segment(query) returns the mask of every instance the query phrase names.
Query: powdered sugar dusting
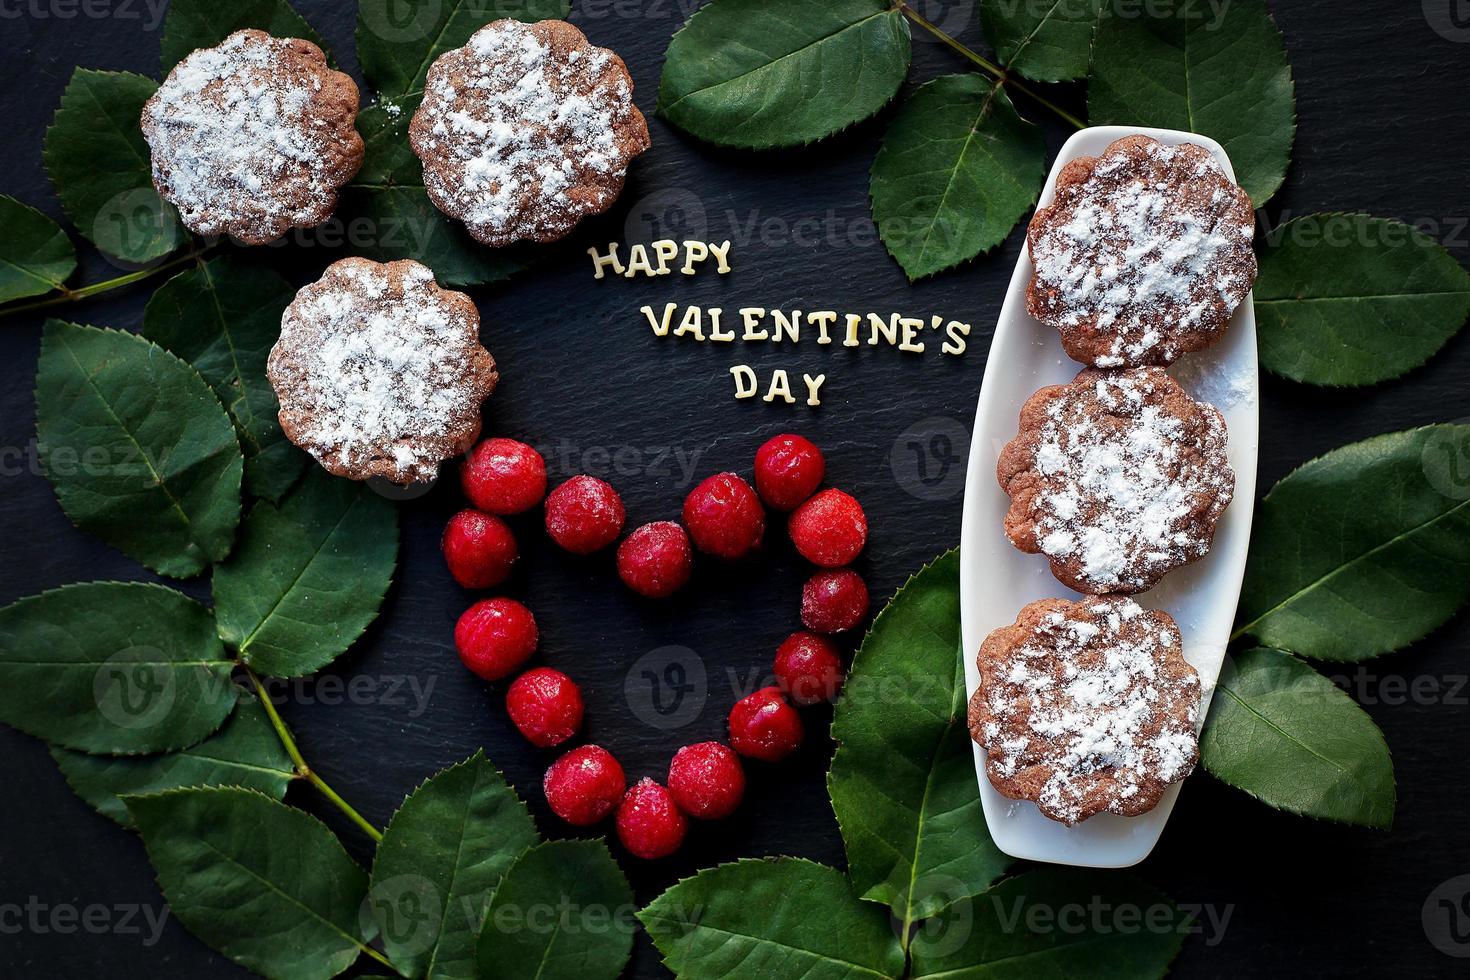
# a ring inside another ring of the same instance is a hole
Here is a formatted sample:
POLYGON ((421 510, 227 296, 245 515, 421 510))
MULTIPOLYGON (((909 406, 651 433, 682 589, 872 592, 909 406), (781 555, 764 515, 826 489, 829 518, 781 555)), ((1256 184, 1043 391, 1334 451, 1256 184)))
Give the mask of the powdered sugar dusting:
POLYGON ((496 381, 493 361, 477 341, 479 318, 467 296, 439 289, 430 270, 411 260, 384 265, 360 259, 347 259, 330 266, 321 280, 301 290, 284 315, 281 336, 270 358, 270 375, 281 402, 283 428, 333 472, 358 475, 366 471, 402 483, 433 478, 442 459, 456 452, 479 431, 479 406, 496 381))
POLYGON ((1031 313, 1051 325, 1087 334, 1088 362, 1099 368, 1168 363, 1184 352, 1201 346, 1220 330, 1251 288, 1257 270, 1251 246, 1255 226, 1249 200, 1230 180, 1211 155, 1195 145, 1170 146, 1135 136, 1114 144, 1098 159, 1086 179, 1059 188, 1056 203, 1038 213, 1029 242, 1035 270, 1031 313))
POLYGON ((362 141, 353 128, 357 103, 356 87, 347 76, 329 71, 320 50, 303 42, 277 39, 259 31, 247 30, 232 34, 216 47, 194 51, 178 64, 144 108, 143 129, 151 150, 153 178, 163 197, 176 205, 186 226, 199 234, 232 234, 255 245, 273 240, 293 226, 310 226, 324 219, 334 209, 338 188, 353 176, 361 162, 362 141))
POLYGON ((466 46, 440 57, 429 72, 425 97, 412 126, 414 151, 425 161, 425 185, 436 206, 464 222, 476 239, 497 246, 521 239, 549 240, 565 233, 585 215, 605 211, 620 190, 629 160, 648 146, 646 126, 634 105, 625 70, 609 51, 591 46, 571 25, 525 24, 501 19, 477 31, 466 46))
POLYGON ((972 719, 972 734, 988 752, 988 773, 1006 795, 1034 800, 1046 816, 1071 825, 1100 811, 1135 814, 1154 807, 1168 784, 1186 778, 1197 760, 1197 725, 1201 691, 1197 674, 1182 657, 1180 632, 1166 613, 1144 611, 1132 599, 1092 597, 1077 603, 1046 599, 1023 610, 1016 626, 991 634, 980 657, 982 681, 972 719))
POLYGON ((1029 498, 1013 493, 1025 510, 1022 535, 1031 535, 1042 553, 1077 570, 1078 587, 1089 592, 1137 592, 1152 586, 1165 572, 1207 554, 1216 524, 1233 496, 1234 476, 1226 459, 1227 430, 1215 409, 1192 401, 1160 368, 1141 368, 1117 372, 1085 371, 1047 401, 1026 478, 1036 480, 1029 498))

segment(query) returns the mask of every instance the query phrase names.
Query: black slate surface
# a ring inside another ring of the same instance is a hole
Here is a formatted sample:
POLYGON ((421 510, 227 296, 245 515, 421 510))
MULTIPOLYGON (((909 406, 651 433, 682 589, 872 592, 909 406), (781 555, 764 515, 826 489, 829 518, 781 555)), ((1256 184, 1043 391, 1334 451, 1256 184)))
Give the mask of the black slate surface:
MULTIPOLYGON (((993 324, 1021 238, 958 270, 911 287, 877 241, 868 220, 865 179, 887 115, 804 152, 757 155, 707 148, 652 120, 655 148, 635 165, 621 203, 512 285, 475 291, 505 381, 488 409, 488 429, 548 446, 553 471, 608 474, 624 493, 634 522, 675 516, 689 482, 680 468, 747 470, 758 442, 781 429, 803 431, 827 449, 831 478, 864 500, 874 531, 863 565, 877 596, 887 597, 921 562, 957 541, 962 485, 954 476, 915 496, 922 448, 964 443, 993 324), (976 324, 975 344, 960 360, 873 351, 735 349, 655 340, 635 311, 665 301, 940 314, 976 324), (683 281, 593 282, 583 248, 683 233, 734 241, 735 273, 683 281), (819 411, 734 402, 725 370, 736 361, 828 373, 826 405, 819 411)), ((1431 943, 1422 917, 1429 912, 1442 937, 1445 911, 1425 902, 1444 881, 1470 872, 1470 841, 1462 831, 1470 728, 1462 617, 1411 650, 1343 676, 1384 730, 1398 768, 1400 804, 1391 834, 1336 827, 1275 813, 1200 773, 1189 782, 1160 847, 1139 872, 1183 903, 1208 905, 1227 927, 1187 941, 1176 977, 1464 975, 1465 964, 1431 943)), ((1470 27, 1454 20, 1455 0, 1272 3, 1293 60, 1301 122, 1293 167, 1268 221, 1319 210, 1360 210, 1421 223, 1470 260, 1464 176, 1470 121, 1463 105, 1470 27)), ((589 698, 589 736, 613 748, 633 776, 662 773, 676 745, 719 736, 734 693, 767 670, 774 645, 793 627, 802 566, 779 542, 761 568, 722 575, 703 568, 687 598, 667 607, 638 603, 615 583, 607 558, 570 561, 527 532, 525 569, 513 588, 534 606, 543 627, 545 660, 576 675, 589 698), (674 645, 683 664, 704 667, 703 708, 679 728, 638 707, 644 655, 674 645)), ((504 719, 500 693, 462 670, 449 643, 453 620, 470 599, 449 580, 436 547, 444 520, 461 502, 450 480, 404 506, 400 572, 380 619, 354 651, 318 679, 286 688, 283 708, 313 766, 378 824, 424 776, 483 747, 527 798, 542 828, 558 833, 537 788, 548 755, 527 748, 504 719)), ((148 922, 165 910, 139 843, 72 796, 40 742, 0 729, 6 801, 0 816, 0 973, 20 977, 244 977, 169 920, 155 936, 148 922), (65 915, 95 905, 88 925, 65 915)), ((5 107, 0 190, 59 216, 40 161, 41 138, 74 65, 157 73, 158 1, 5 0, 0 6, 0 89, 5 107)), ((150 578, 138 565, 69 526, 35 464, 32 396, 39 318, 0 321, 0 602, 78 580, 150 578)), ((1268 380, 1263 395, 1260 490, 1312 455, 1367 435, 1466 415, 1470 346, 1464 337, 1404 381, 1365 392, 1333 394, 1268 380)), ((625 862, 642 901, 694 870, 744 855, 795 854, 840 865, 843 850, 824 790, 826 718, 816 714, 808 746, 780 769, 755 771, 747 804, 731 822, 698 831, 677 859, 651 866, 625 862)), ((666 41, 693 5, 691 0, 600 0, 574 15, 593 39, 622 53, 650 112, 666 41)), ((300 8, 352 71, 353 3, 302 0, 300 8)), ((65 313, 78 321, 136 328, 149 291, 140 288, 65 313)), ((299 282, 309 281, 334 254, 320 248, 251 253, 299 282)), ((910 86, 965 65, 948 51, 916 33, 910 86)), ((972 0, 930 6, 942 22, 982 46, 972 0)), ((362 859, 367 841, 301 788, 293 800, 322 814, 362 859)), ((654 949, 640 936, 631 976, 664 976, 654 949)), ((1067 134, 1022 97, 1020 110, 1045 126, 1053 152, 1067 134)), ((84 273, 88 282, 117 273, 93 254, 84 273)))

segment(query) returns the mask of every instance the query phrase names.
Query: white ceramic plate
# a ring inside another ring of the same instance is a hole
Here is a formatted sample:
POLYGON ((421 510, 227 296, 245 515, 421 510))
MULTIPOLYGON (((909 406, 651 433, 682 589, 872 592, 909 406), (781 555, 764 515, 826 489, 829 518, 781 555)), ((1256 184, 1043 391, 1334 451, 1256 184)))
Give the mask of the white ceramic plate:
MULTIPOLYGON (((961 542, 962 653, 968 694, 973 695, 979 683, 975 657, 989 631, 1012 623, 1023 605, 1045 597, 1076 597, 1052 577, 1045 556, 1022 554, 1005 539, 1002 522, 1010 502, 997 483, 994 470, 1002 446, 1017 434, 1020 406, 1037 388, 1070 381, 1082 366, 1065 356, 1056 330, 1033 319, 1026 312, 1025 293, 1033 268, 1028 250, 1022 250, 994 333, 980 395, 968 467, 961 542)), ((1203 719, 1222 663, 1240 591, 1251 524, 1258 451, 1258 377, 1254 306, 1248 296, 1234 315, 1224 338, 1212 348, 1185 356, 1169 370, 1195 398, 1215 405, 1223 414, 1229 430, 1228 456, 1236 476, 1235 497, 1219 525, 1211 553, 1200 561, 1168 574, 1155 589, 1135 597, 1144 607, 1165 609, 1176 619, 1183 634, 1185 658, 1198 670, 1204 688, 1203 719)), ((1151 852, 1163 830, 1182 784, 1172 786, 1156 809, 1134 818, 1102 813, 1071 828, 1043 817, 1034 803, 1009 800, 994 790, 984 772, 984 751, 975 744, 975 763, 984 811, 991 836, 1002 851, 1020 859, 1108 869, 1135 865, 1151 852)), ((1223 148, 1211 139, 1180 131, 1097 126, 1077 133, 1062 148, 1039 200, 1049 204, 1061 166, 1080 156, 1096 155, 1117 138, 1140 132, 1168 144, 1193 142, 1209 150, 1233 179, 1234 171, 1223 148)))

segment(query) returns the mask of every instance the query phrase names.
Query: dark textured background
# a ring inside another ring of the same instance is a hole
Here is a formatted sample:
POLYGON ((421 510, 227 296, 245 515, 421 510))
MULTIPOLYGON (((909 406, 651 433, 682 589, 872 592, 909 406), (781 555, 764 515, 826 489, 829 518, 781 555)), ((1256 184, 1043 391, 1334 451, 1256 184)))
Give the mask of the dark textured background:
MULTIPOLYGON (((687 485, 678 470, 649 473, 658 446, 699 457, 697 472, 748 468, 759 441, 784 428, 806 432, 828 451, 831 479, 862 498, 874 529, 864 563, 876 596, 888 597, 912 570, 958 539, 960 480, 941 480, 927 501, 911 494, 920 447, 968 428, 992 325, 1022 236, 966 267, 911 287, 875 239, 867 219, 867 172, 888 115, 802 153, 752 155, 702 147, 653 120, 654 149, 634 165, 623 201, 512 285, 475 291, 505 381, 488 408, 488 430, 550 446, 559 476, 582 468, 609 476, 625 494, 632 522, 674 517, 687 485), (780 353, 655 340, 635 311, 664 301, 934 313, 974 322, 977 341, 964 359, 799 347, 780 353), (702 229, 735 242, 733 275, 636 283, 593 282, 582 248, 702 229), (725 371, 735 361, 827 372, 826 405, 819 411, 734 402, 725 371)), ((1179 900, 1232 911, 1222 942, 1190 938, 1176 966, 1177 977, 1464 975, 1464 965, 1427 941, 1420 910, 1437 884, 1470 871, 1470 842, 1462 828, 1467 781, 1463 617, 1408 652, 1378 661, 1350 679, 1392 746, 1399 779, 1398 819, 1391 834, 1335 827, 1275 813, 1200 773, 1189 782, 1160 847, 1139 871, 1179 900), (1403 700, 1398 684, 1416 680, 1459 696, 1403 700)), ((1470 28, 1456 42, 1433 31, 1419 2, 1296 0, 1273 4, 1294 64, 1300 119, 1294 165, 1269 217, 1348 208, 1425 223, 1468 260, 1464 169, 1470 125, 1463 103, 1470 28)), ((589 736, 613 748, 633 776, 662 774, 676 745, 719 736, 735 689, 768 666, 774 645, 793 627, 802 567, 780 543, 761 569, 720 577, 703 570, 686 599, 666 607, 643 606, 618 586, 606 558, 574 562, 528 532, 517 593, 527 596, 542 623, 544 659, 579 678, 589 701, 589 736), (637 716, 623 690, 631 666, 647 651, 682 644, 707 668, 707 704, 688 727, 668 732, 637 716)), ((439 530, 460 499, 448 480, 428 496, 404 505, 401 569, 377 625, 325 678, 373 677, 370 697, 347 697, 325 679, 291 688, 283 708, 313 766, 379 825, 422 778, 484 746, 555 834, 537 785, 550 756, 527 748, 504 718, 500 693, 462 670, 449 643, 453 620, 470 599, 450 581, 437 551, 439 530), (432 688, 425 707, 391 686, 408 678, 432 688)), ((0 729, 6 798, 0 818, 0 913, 13 904, 163 906, 139 842, 73 797, 40 742, 0 729)), ((59 217, 41 162, 42 136, 74 65, 157 73, 158 30, 143 0, 88 5, 108 16, 86 17, 72 0, 0 0, 0 89, 4 112, 0 189, 59 217)), ((0 603, 76 580, 149 578, 137 564, 69 526, 34 464, 32 397, 39 319, 0 322, 0 436, 4 525, 0 603)), ((1330 394, 1268 380, 1263 397, 1260 470, 1263 488, 1303 460, 1354 438, 1465 415, 1470 348, 1464 337, 1407 379, 1372 391, 1330 394)), ((679 857, 652 867, 626 862, 642 901, 700 867, 746 855, 796 854, 841 865, 843 852, 824 789, 826 717, 812 716, 809 746, 782 768, 755 770, 747 804, 731 822, 698 829, 679 857)), ((139 934, 15 930, 14 913, 0 918, 0 975, 51 978, 245 976, 170 921, 154 948, 139 934)), ((574 15, 591 37, 628 60, 642 109, 651 111, 665 46, 691 0, 604 0, 574 15)), ((353 72, 353 3, 302 0, 299 7, 353 72)), ((149 291, 144 287, 64 314, 85 322, 136 328, 149 291)), ((965 65, 926 37, 916 35, 910 86, 965 65)), ((311 280, 331 256, 319 250, 254 252, 299 283, 311 280)), ((937 18, 983 46, 971 1, 962 0, 937 18)), ((664 976, 653 948, 640 936, 632 975, 664 976)), ((1053 151, 1066 133, 1023 97, 1020 110, 1045 125, 1053 151)), ((332 813, 323 814, 363 860, 367 842, 332 813)), ((92 255, 87 281, 116 274, 92 255)), ((296 788, 293 800, 320 812, 312 792, 296 788)))

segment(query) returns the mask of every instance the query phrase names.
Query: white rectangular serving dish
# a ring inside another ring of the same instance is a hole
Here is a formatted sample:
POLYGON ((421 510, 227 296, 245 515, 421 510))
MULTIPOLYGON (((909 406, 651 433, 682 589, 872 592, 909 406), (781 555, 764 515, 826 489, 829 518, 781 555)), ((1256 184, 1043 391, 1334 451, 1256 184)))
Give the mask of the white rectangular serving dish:
MULTIPOLYGON (((1077 596, 1054 579, 1044 556, 1023 554, 1006 540, 1002 522, 1010 502, 997 483, 994 469, 1002 447, 1017 434, 1020 406, 1038 388, 1071 380, 1082 366, 1065 356, 1056 330, 1031 318, 1026 311, 1026 290, 1033 271, 1029 250, 1023 249, 1011 280, 990 349, 978 405, 968 466, 961 539, 962 650, 968 695, 973 696, 979 680, 975 659, 985 637, 995 628, 1011 624, 1023 605, 1040 598, 1077 596)), ((1252 299, 1248 296, 1233 316, 1226 335, 1212 348, 1182 357, 1169 371, 1194 398, 1216 405, 1229 427, 1228 456, 1236 476, 1235 497, 1219 525, 1211 553, 1200 561, 1168 574, 1155 589, 1135 597, 1142 606, 1169 611, 1182 630, 1185 657, 1198 670, 1204 691, 1201 720, 1207 710, 1227 646, 1242 583, 1252 519, 1258 450, 1258 379, 1256 329, 1252 299)), ((1086 867, 1117 868, 1135 865, 1153 851, 1183 784, 1174 784, 1156 809, 1134 818, 1103 813, 1070 828, 1044 817, 1033 803, 1006 799, 993 788, 985 774, 985 752, 975 743, 974 759, 986 821, 997 847, 1015 858, 1086 867)), ((1209 150, 1234 180, 1234 171, 1224 149, 1212 139, 1180 131, 1122 127, 1093 127, 1076 133, 1061 149, 1039 200, 1050 203, 1059 169, 1078 156, 1097 155, 1115 139, 1142 133, 1168 144, 1192 142, 1209 150)))

